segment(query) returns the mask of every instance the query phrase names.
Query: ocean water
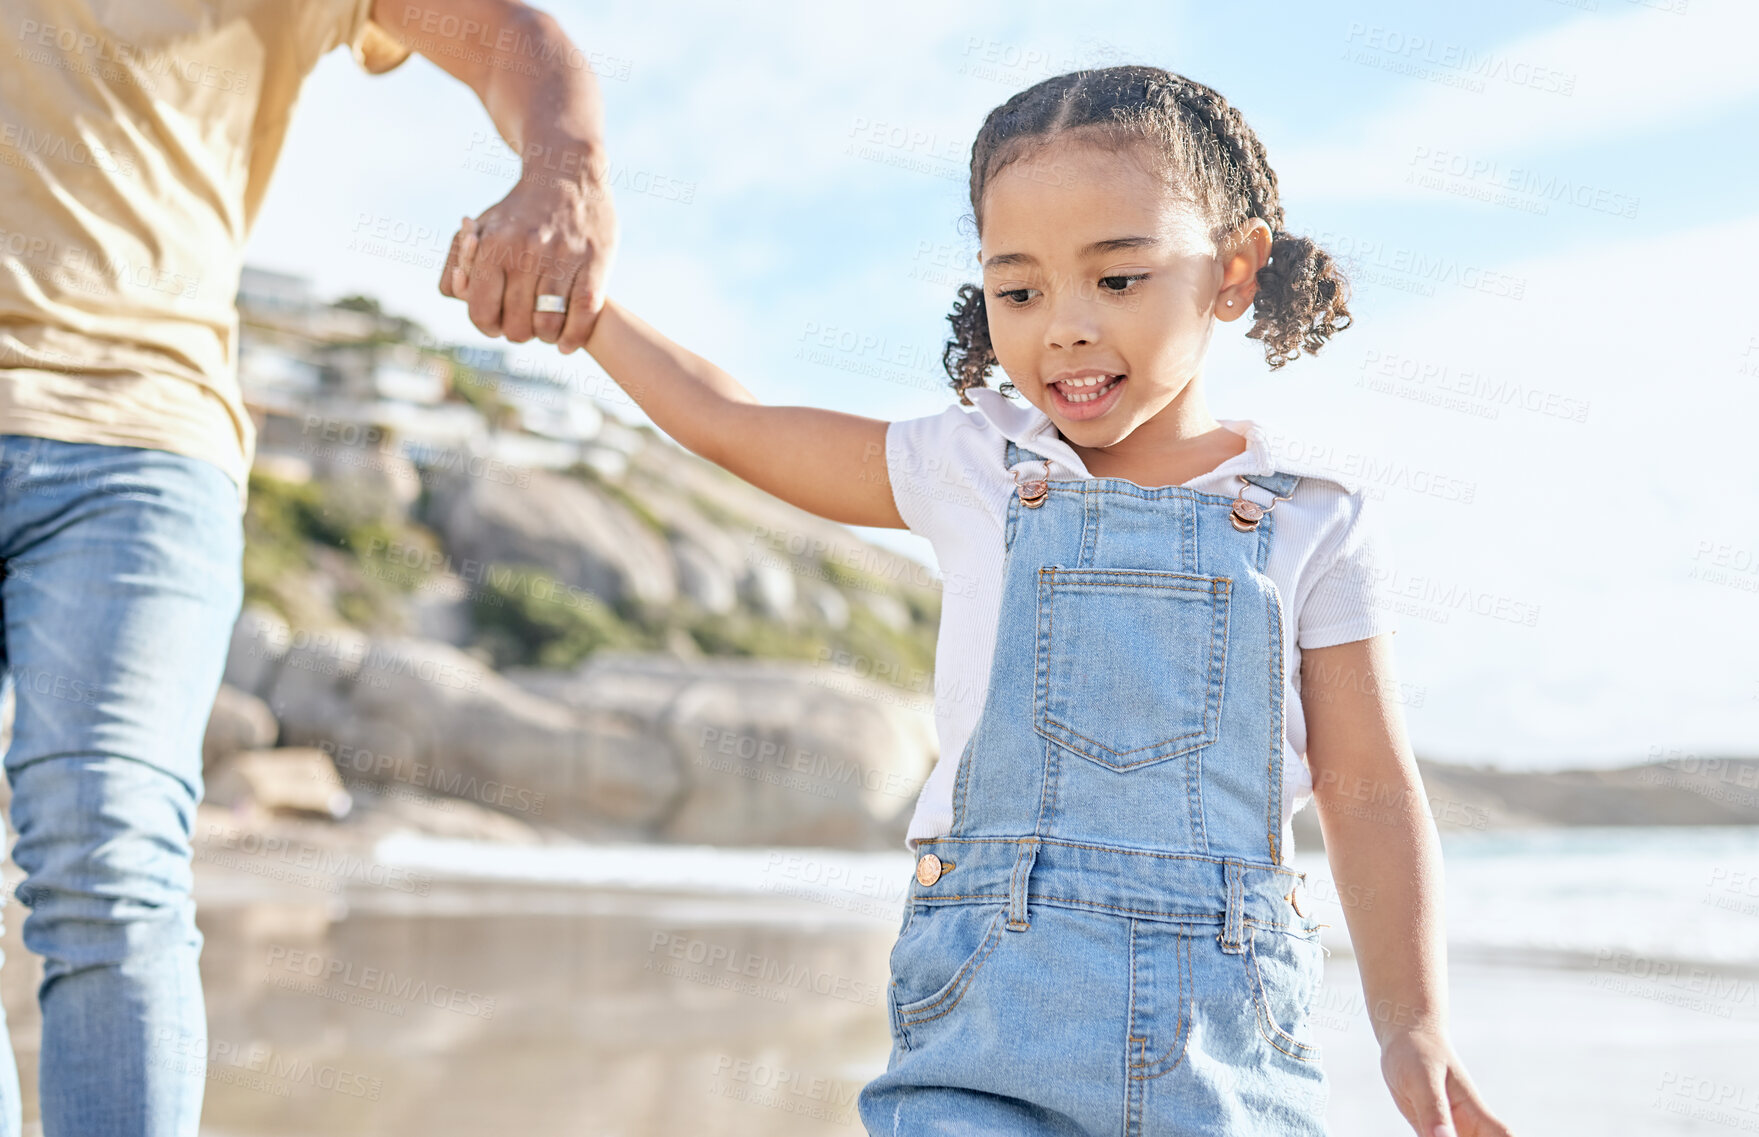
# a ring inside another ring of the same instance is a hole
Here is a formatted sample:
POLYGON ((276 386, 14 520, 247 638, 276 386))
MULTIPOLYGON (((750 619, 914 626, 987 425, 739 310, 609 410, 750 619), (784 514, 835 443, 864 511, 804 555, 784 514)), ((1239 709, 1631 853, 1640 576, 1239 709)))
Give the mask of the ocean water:
MULTIPOLYGON (((1759 970, 1759 825, 1555 828, 1448 835, 1443 838, 1449 946, 1473 958, 1528 957, 1531 962, 1565 966, 1604 966, 1613 954, 1759 970)), ((604 845, 578 848, 515 847, 404 835, 381 841, 374 859, 446 880, 513 882, 717 897, 786 898, 811 901, 825 910, 813 918, 898 921, 914 859, 904 852, 859 853, 817 848, 742 849, 701 846, 604 845)), ((1294 864, 1305 872, 1323 920, 1335 916, 1325 938, 1333 950, 1349 951, 1344 913, 1349 901, 1371 904, 1373 899, 1334 881, 1322 854, 1298 854, 1294 864)), ((799 918, 800 910, 783 906, 757 911, 780 919, 799 918)))
POLYGON ((1669 826, 1665 827, 1589 827, 1459 835, 1443 838, 1449 942, 1460 949, 1554 957, 1558 963, 1605 967, 1612 952, 1646 960, 1691 963, 1719 969, 1759 971, 1759 826, 1669 826))

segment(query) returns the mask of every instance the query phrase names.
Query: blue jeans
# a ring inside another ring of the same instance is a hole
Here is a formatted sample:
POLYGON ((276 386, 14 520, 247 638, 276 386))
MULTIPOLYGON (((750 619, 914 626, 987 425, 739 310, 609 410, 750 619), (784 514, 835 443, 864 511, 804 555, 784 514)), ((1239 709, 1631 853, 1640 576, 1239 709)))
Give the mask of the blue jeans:
MULTIPOLYGON (((13 858, 26 875, 17 896, 30 910, 22 929, 24 944, 43 958, 40 1108, 45 1137, 196 1134, 205 1082, 206 1019, 198 966, 202 937, 194 922, 190 836, 202 791, 201 746, 242 598, 242 529, 235 486, 219 466, 167 451, 0 434, 0 679, 16 692, 15 730, 3 764, 12 789, 13 858)), ((0 1031, 0 1137, 14 1137, 21 1129, 18 1075, 9 1040, 0 1031)))

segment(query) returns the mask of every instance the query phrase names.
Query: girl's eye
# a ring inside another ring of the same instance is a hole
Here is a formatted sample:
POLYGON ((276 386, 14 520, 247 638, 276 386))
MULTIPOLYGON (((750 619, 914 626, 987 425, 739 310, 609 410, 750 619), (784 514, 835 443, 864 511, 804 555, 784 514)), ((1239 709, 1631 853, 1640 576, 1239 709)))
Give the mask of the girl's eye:
POLYGON ((1030 301, 1032 293, 1037 290, 1026 288, 1007 290, 999 290, 994 295, 1012 305, 1021 305, 1030 301))
POLYGON ((1100 279, 1100 285, 1108 291, 1119 292, 1125 292, 1137 282, 1146 279, 1149 274, 1142 274, 1109 276, 1100 279))

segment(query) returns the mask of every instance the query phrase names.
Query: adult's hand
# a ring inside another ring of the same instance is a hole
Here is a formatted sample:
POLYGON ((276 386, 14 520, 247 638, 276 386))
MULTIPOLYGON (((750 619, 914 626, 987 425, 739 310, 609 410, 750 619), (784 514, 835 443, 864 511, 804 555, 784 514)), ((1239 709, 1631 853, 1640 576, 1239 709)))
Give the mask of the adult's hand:
POLYGON ((535 336, 567 353, 585 345, 604 300, 604 285, 616 247, 616 219, 611 198, 597 179, 556 177, 544 173, 521 181, 508 195, 474 220, 477 244, 468 278, 457 273, 462 232, 455 235, 441 274, 440 292, 467 301, 470 320, 482 333, 522 344, 535 336), (538 295, 559 295, 566 298, 566 313, 536 312, 538 295))
POLYGON ((470 320, 484 333, 522 343, 536 336, 569 352, 584 345, 603 302, 603 286, 615 244, 615 217, 608 191, 598 85, 588 56, 575 47, 553 17, 518 0, 374 0, 370 18, 384 33, 425 57, 472 89, 523 166, 520 180, 510 193, 478 218, 480 248, 465 292, 454 291, 453 274, 459 251, 456 237, 438 282, 441 293, 467 300, 470 320), (566 313, 536 313, 536 298, 543 293, 566 297, 566 313))

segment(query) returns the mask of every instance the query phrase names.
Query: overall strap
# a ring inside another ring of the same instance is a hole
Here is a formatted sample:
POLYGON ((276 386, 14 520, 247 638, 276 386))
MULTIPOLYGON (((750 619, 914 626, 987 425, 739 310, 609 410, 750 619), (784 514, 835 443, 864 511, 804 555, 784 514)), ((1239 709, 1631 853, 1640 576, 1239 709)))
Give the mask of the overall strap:
POLYGON ((1285 498, 1291 495, 1301 476, 1283 471, 1266 475, 1240 475, 1242 479, 1267 490, 1276 498, 1285 498))
POLYGON ((1045 460, 1043 456, 1018 445, 1011 439, 1006 439, 1005 466, 1010 469, 1022 462, 1031 461, 1041 462, 1045 460))
POLYGON ((1235 528, 1243 532, 1251 532, 1257 529, 1260 521, 1270 513, 1277 501, 1284 500, 1291 496, 1300 476, 1291 473, 1279 472, 1266 475, 1237 475, 1243 483, 1233 504, 1230 518, 1235 528))

